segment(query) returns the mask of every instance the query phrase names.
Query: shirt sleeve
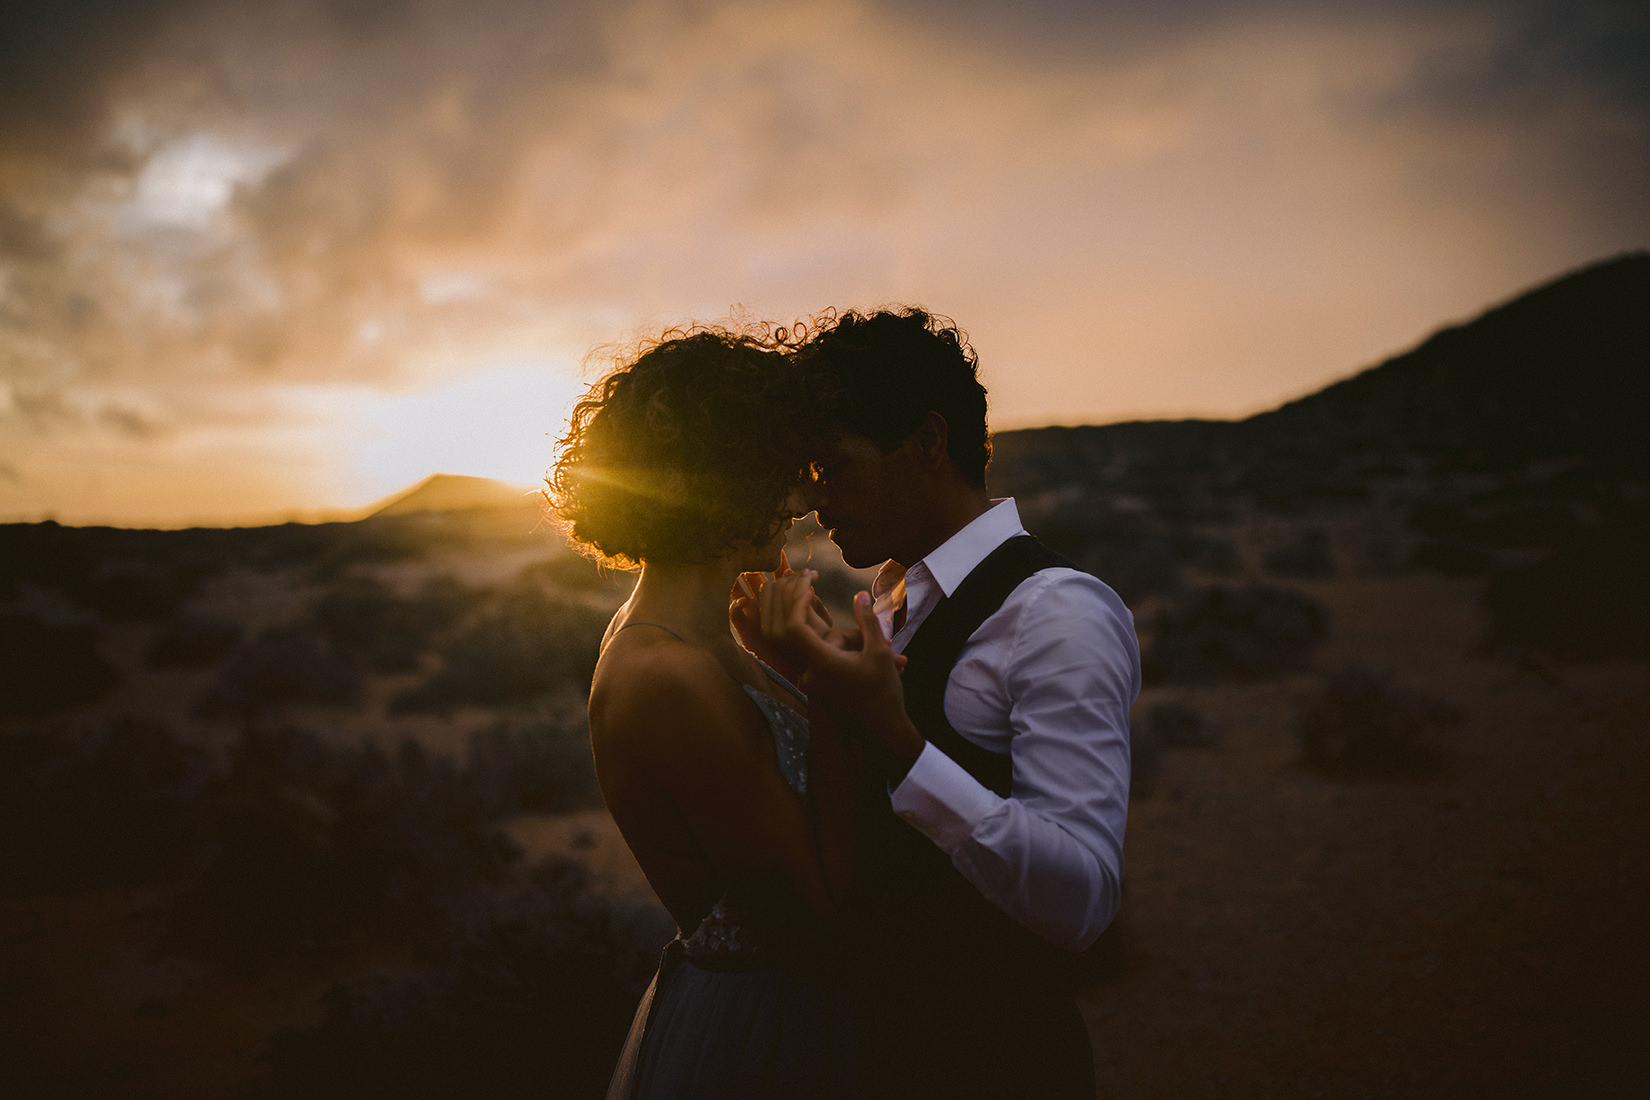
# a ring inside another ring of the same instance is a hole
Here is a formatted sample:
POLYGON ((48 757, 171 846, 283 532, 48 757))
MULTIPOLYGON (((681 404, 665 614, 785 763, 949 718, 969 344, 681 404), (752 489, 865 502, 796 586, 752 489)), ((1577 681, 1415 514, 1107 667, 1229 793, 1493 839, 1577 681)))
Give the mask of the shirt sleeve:
POLYGON ((1020 614, 1002 675, 1007 696, 1013 781, 1009 798, 999 797, 930 743, 891 796, 894 811, 945 850, 960 873, 1001 909, 1057 946, 1076 951, 1088 948, 1115 917, 1119 905, 1130 768, 1128 714, 1140 687, 1139 652, 1132 617, 1115 593, 1093 577, 1071 570, 1050 570, 1026 583, 1035 586, 1020 614))

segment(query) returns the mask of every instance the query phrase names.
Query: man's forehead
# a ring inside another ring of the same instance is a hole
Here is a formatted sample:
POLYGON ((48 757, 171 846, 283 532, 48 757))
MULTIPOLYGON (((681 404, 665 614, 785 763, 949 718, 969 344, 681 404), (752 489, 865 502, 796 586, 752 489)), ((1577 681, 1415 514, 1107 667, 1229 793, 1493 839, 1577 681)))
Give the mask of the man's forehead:
POLYGON ((842 424, 830 424, 824 434, 823 444, 827 451, 842 454, 850 454, 868 451, 881 451, 872 438, 842 424))

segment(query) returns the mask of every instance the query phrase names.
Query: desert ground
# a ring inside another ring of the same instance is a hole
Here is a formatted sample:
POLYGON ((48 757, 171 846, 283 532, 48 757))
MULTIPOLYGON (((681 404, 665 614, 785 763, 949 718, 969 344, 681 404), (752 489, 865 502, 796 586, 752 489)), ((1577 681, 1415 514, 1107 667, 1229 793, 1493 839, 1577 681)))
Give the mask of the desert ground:
MULTIPOLYGON (((1085 961, 1081 1006, 1091 1026, 1101 1096, 1145 1100, 1191 1097, 1627 1097, 1645 1077, 1636 1037, 1644 1024, 1650 953, 1641 931, 1649 842, 1650 669, 1636 659, 1563 664, 1495 642, 1482 597, 1486 578, 1366 562, 1370 520, 1357 513, 1311 519, 1319 546, 1345 565, 1284 579, 1244 565, 1297 538, 1300 521, 1244 514, 1216 531, 1236 550, 1217 575, 1188 570, 1182 588, 1261 581, 1306 597, 1328 624, 1297 667, 1237 681, 1155 682, 1135 707, 1135 771, 1122 916, 1085 961), (1403 758, 1308 757, 1301 729, 1338 675, 1393 720, 1379 731, 1403 758)), ((234 965, 245 939, 180 938, 176 918, 184 875, 103 876, 9 894, 0 910, 7 1057, 18 1096, 207 1098, 243 1095, 351 1095, 350 1079, 328 1069, 314 1036, 360 1035, 341 1024, 337 989, 432 972, 431 952, 416 937, 387 935, 369 919, 347 927, 326 950, 300 943, 254 967, 234 965)), ((510 701, 409 710, 394 703, 440 664, 428 654, 397 672, 369 674, 348 701, 277 697, 255 707, 200 704, 223 694, 227 658, 193 667, 149 669, 141 658, 175 618, 104 622, 102 651, 125 677, 98 702, 9 725, 12 738, 140 715, 220 754, 248 727, 280 721, 350 750, 398 739, 422 744, 432 760, 478 760, 465 747, 501 727, 555 740, 551 769, 579 770, 579 698, 565 685, 510 701)), ((243 622, 247 638, 289 627, 338 591, 429 592, 438 581, 471 592, 520 591, 524 576, 603 617, 623 596, 626 578, 586 573, 547 532, 527 532, 508 545, 473 536, 395 557, 228 566, 200 584, 176 611, 243 622)), ((566 783, 568 794, 499 808, 493 818, 517 851, 510 874, 549 858, 583 865, 579 904, 606 908, 607 952, 630 968, 608 1000, 629 998, 669 929, 585 778, 566 783)), ((617 1044, 612 1006, 574 1073, 515 1050, 545 1095, 588 1095, 617 1044)), ((23 583, 7 608, 59 623, 92 619, 59 592, 23 583)), ((800 536, 791 554, 823 568, 835 600, 864 580, 840 570, 818 533, 800 536)), ((392 996, 352 1025, 392 1033, 408 1011, 392 996)), ((1146 650, 1171 592, 1133 601, 1146 650)), ((338 811, 287 793, 323 826, 338 811)), ((532 1044, 532 1010, 510 1033, 532 1044)), ((28 839, 14 821, 7 843, 28 839)))

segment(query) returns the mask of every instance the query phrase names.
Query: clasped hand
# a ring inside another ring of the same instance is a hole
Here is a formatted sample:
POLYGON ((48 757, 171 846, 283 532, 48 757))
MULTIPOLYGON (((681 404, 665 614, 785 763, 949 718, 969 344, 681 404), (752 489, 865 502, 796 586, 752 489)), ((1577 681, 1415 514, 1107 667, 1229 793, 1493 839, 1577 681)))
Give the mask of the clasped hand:
POLYGON ((906 714, 900 674, 906 658, 894 653, 873 611, 870 593, 862 591, 854 596, 854 626, 838 629, 818 613, 823 608, 813 590, 816 571, 781 571, 762 586, 755 602, 762 643, 798 674, 798 684, 811 701, 828 709, 848 729, 856 732, 889 757, 894 770, 902 775, 921 751, 924 741, 906 714))

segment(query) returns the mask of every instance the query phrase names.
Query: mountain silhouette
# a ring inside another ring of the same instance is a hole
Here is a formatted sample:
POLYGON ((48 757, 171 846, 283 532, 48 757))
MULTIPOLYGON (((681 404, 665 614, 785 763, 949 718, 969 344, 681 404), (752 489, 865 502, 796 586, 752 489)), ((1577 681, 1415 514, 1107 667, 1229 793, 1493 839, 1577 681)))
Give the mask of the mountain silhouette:
POLYGON ((1232 482, 1235 467, 1248 468, 1252 484, 1287 466, 1291 481, 1349 465, 1424 459, 1431 470, 1505 472, 1548 460, 1572 460, 1607 478, 1650 473, 1650 253, 1640 252, 1611 259, 1554 280, 1463 324, 1442 329, 1413 349, 1301 399, 1242 421, 1136 421, 1097 427, 1031 429, 995 435, 994 485, 1022 493, 1073 482, 1135 483, 1197 471, 1232 482))
POLYGON ((1460 467, 1506 470, 1544 459, 1585 458, 1602 471, 1638 475, 1650 466, 1650 253, 1635 253, 1604 262, 1546 284, 1465 324, 1446 328, 1405 354, 1247 422, 1250 431, 1263 438, 1288 435, 1320 437, 1345 445, 1401 450, 1449 459, 1460 467))
POLYGON ((396 494, 370 509, 368 513, 372 517, 409 515, 425 512, 456 512, 501 508, 537 512, 539 499, 534 489, 492 479, 465 475, 433 474, 409 489, 396 494))

